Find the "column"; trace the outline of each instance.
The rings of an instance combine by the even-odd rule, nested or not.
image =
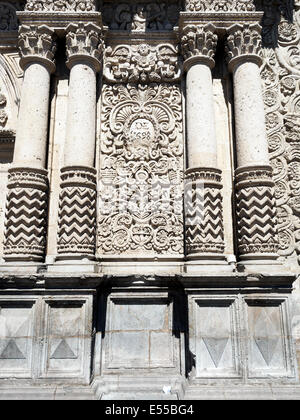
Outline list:
[[[4,249],[4,259],[8,261],[42,261],[45,253],[46,235],[46,227],[48,188],[48,179],[46,167],[50,81],[50,75],[56,69],[53,61],[55,50],[55,44],[53,40],[53,31],[45,25],[37,26],[28,26],[22,25],[19,34],[19,45],[21,56],[20,65],[24,71],[24,75],[16,136],[13,166],[8,172],[8,190],[6,214],[6,227]]]
[[[186,72],[186,121],[187,143],[187,168],[185,174],[185,241],[187,257],[191,259],[214,259],[223,258],[224,244],[221,185],[221,170],[217,168],[217,146],[215,126],[212,79],[211,69],[214,65],[213,58],[217,42],[214,25],[209,24],[205,25],[186,25],[182,32],[182,51],[184,59],[184,68]]]
[[[272,169],[269,162],[268,145],[265,123],[265,117],[260,74],[261,59],[259,55],[261,43],[260,28],[259,24],[245,25],[235,24],[228,29],[227,45],[229,61],[229,69],[233,74],[236,147],[237,168],[235,172],[235,180],[236,202],[238,251],[240,259],[247,260],[261,260],[277,258],[278,241],[276,231],[276,211],[274,195],[274,183],[272,177]]]
[[[95,254],[96,216],[96,171],[94,167],[96,127],[96,76],[101,67],[100,62],[102,50],[101,39],[101,29],[92,23],[86,24],[70,24],[67,28],[66,42],[68,59],[67,64],[70,69],[69,92],[68,102],[66,138],[64,157],[64,166],[61,170],[61,191],[59,201],[58,253],[60,259],[79,259],[86,258],[93,259]]]

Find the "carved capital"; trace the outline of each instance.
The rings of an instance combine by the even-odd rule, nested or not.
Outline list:
[[[254,0],[208,0],[210,1],[204,0],[185,0],[185,7],[186,11],[197,12],[204,12],[208,11],[219,12],[229,12],[242,11],[246,12],[251,11],[255,11],[255,7],[253,1]]]
[[[40,62],[47,66],[50,72],[54,72],[55,68],[54,60],[54,56],[56,49],[56,45],[54,37],[54,31],[45,25],[36,26],[34,25],[29,26],[25,25],[21,25],[19,32],[19,39],[18,43],[21,56],[20,66],[24,69],[28,63],[35,62]]]
[[[226,49],[228,60],[229,70],[232,71],[235,66],[243,62],[254,62],[260,66],[262,62],[260,55],[261,45],[261,26],[258,24],[234,24],[227,30],[228,34],[227,40]]]
[[[207,64],[211,69],[214,65],[214,61],[213,57],[215,53],[216,46],[218,37],[214,32],[215,30],[215,26],[211,24],[205,25],[188,25],[183,28],[181,35],[181,47],[183,56],[185,61],[184,66],[186,71],[194,62]]]
[[[103,45],[102,32],[101,28],[92,23],[84,24],[86,23],[79,23],[77,24],[72,24],[68,25],[66,38],[67,60],[68,58],[67,64],[70,68],[76,63],[88,60],[94,67],[96,71],[99,71],[101,67],[100,63],[102,55]]]
[[[96,11],[95,0],[53,0],[55,1],[49,0],[28,0],[25,7],[25,11],[36,12],[47,12],[51,11],[62,12],[87,12]]]

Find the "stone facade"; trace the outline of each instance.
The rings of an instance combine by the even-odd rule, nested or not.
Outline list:
[[[300,398],[299,368],[300,358],[300,200],[300,93],[299,43],[300,35],[300,3],[241,0],[96,1],[92,0],[8,0],[0,3],[0,398],[143,399],[169,400],[184,399],[265,399]]]

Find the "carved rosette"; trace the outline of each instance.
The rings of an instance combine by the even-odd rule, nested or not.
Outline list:
[[[272,170],[271,166],[259,166],[257,167],[242,167],[237,169],[235,173],[236,179],[235,187],[236,191],[237,227],[238,250],[239,254],[242,259],[273,258],[277,258],[278,242],[276,216],[276,205],[274,195],[274,182],[272,178]]]
[[[73,24],[72,22],[66,29],[67,32],[66,37],[66,41],[67,65],[71,66],[77,62],[88,61],[92,63],[97,71],[99,71],[101,66],[100,65],[102,54],[103,46],[102,31],[100,27],[92,23],[87,24],[83,23]]]
[[[18,260],[27,261],[42,261],[45,253],[46,239],[46,232],[48,185],[47,171],[42,169],[24,168],[13,168],[8,170],[9,174],[8,181],[8,190],[5,223],[6,228],[4,246],[4,259],[14,261]]]
[[[49,12],[53,11],[58,12],[89,12],[96,11],[95,0],[28,0],[25,7],[25,11],[36,12]]]
[[[184,64],[185,70],[188,70],[189,66],[196,62],[200,62],[206,64],[211,68],[215,65],[213,57],[214,56],[218,37],[214,32],[216,28],[213,24],[202,25],[188,25],[183,28],[181,35],[181,48],[184,60],[185,60]]]
[[[77,167],[66,167],[61,170],[61,190],[59,198],[58,237],[58,254],[75,258],[93,258],[95,254],[96,215],[96,169],[88,167]]]
[[[185,7],[186,11],[197,12],[204,12],[208,11],[219,12],[226,12],[245,11],[243,12],[255,11],[255,8],[253,0],[194,0],[185,0]]]
[[[251,61],[261,65],[262,61],[260,56],[261,46],[261,26],[258,24],[235,24],[230,27],[227,31],[228,35],[227,39],[226,48],[228,63],[230,72],[238,63],[245,61]]]
[[[185,179],[185,238],[186,252],[188,257],[202,257],[223,255],[224,250],[223,214],[221,188],[222,190],[221,175],[221,170],[209,168],[192,168],[186,170]]]
[[[24,69],[28,63],[35,62],[40,62],[49,68],[49,72],[54,72],[55,68],[54,61],[54,56],[56,49],[55,36],[54,31],[45,25],[36,26],[34,25],[26,26],[28,25],[22,25],[19,30],[19,39],[18,44],[21,55],[20,65]]]

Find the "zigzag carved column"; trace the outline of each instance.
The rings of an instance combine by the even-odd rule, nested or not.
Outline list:
[[[67,47],[68,65],[70,69],[70,77],[67,122],[67,134],[64,157],[64,166],[61,171],[61,189],[59,207],[58,253],[60,259],[77,259],[86,258],[93,259],[95,254],[96,214],[96,171],[94,167],[96,115],[96,73],[101,70],[100,61],[102,52],[101,29],[93,23],[87,24],[70,24],[67,29]]]
[[[221,171],[217,167],[217,144],[216,139],[211,69],[214,65],[213,57],[218,37],[214,34],[215,28],[211,23],[206,25],[186,25],[182,31],[182,50],[184,58],[184,66],[186,73],[186,116],[187,138],[187,163],[185,191],[185,239],[187,258],[194,259],[223,258],[224,244],[221,185]]]
[[[235,173],[236,181],[236,203],[238,251],[241,260],[256,260],[277,259],[278,242],[276,228],[276,217],[274,191],[274,183],[272,179],[272,169],[269,162],[268,147],[265,124],[265,118],[259,67],[261,63],[259,52],[261,43],[260,28],[259,24],[245,25],[236,24],[228,29],[227,45],[229,58],[229,70],[233,72],[236,137],[237,168]]]
[[[6,225],[4,255],[4,260],[23,261],[42,261],[45,253],[45,247],[48,188],[47,170],[45,170],[46,158],[49,99],[50,81],[50,74],[56,69],[53,61],[55,49],[55,44],[53,40],[53,31],[45,25],[37,26],[28,26],[22,25],[19,34],[19,44],[21,55],[20,64],[24,71],[24,76],[17,129],[13,166],[9,171],[6,217]]]

